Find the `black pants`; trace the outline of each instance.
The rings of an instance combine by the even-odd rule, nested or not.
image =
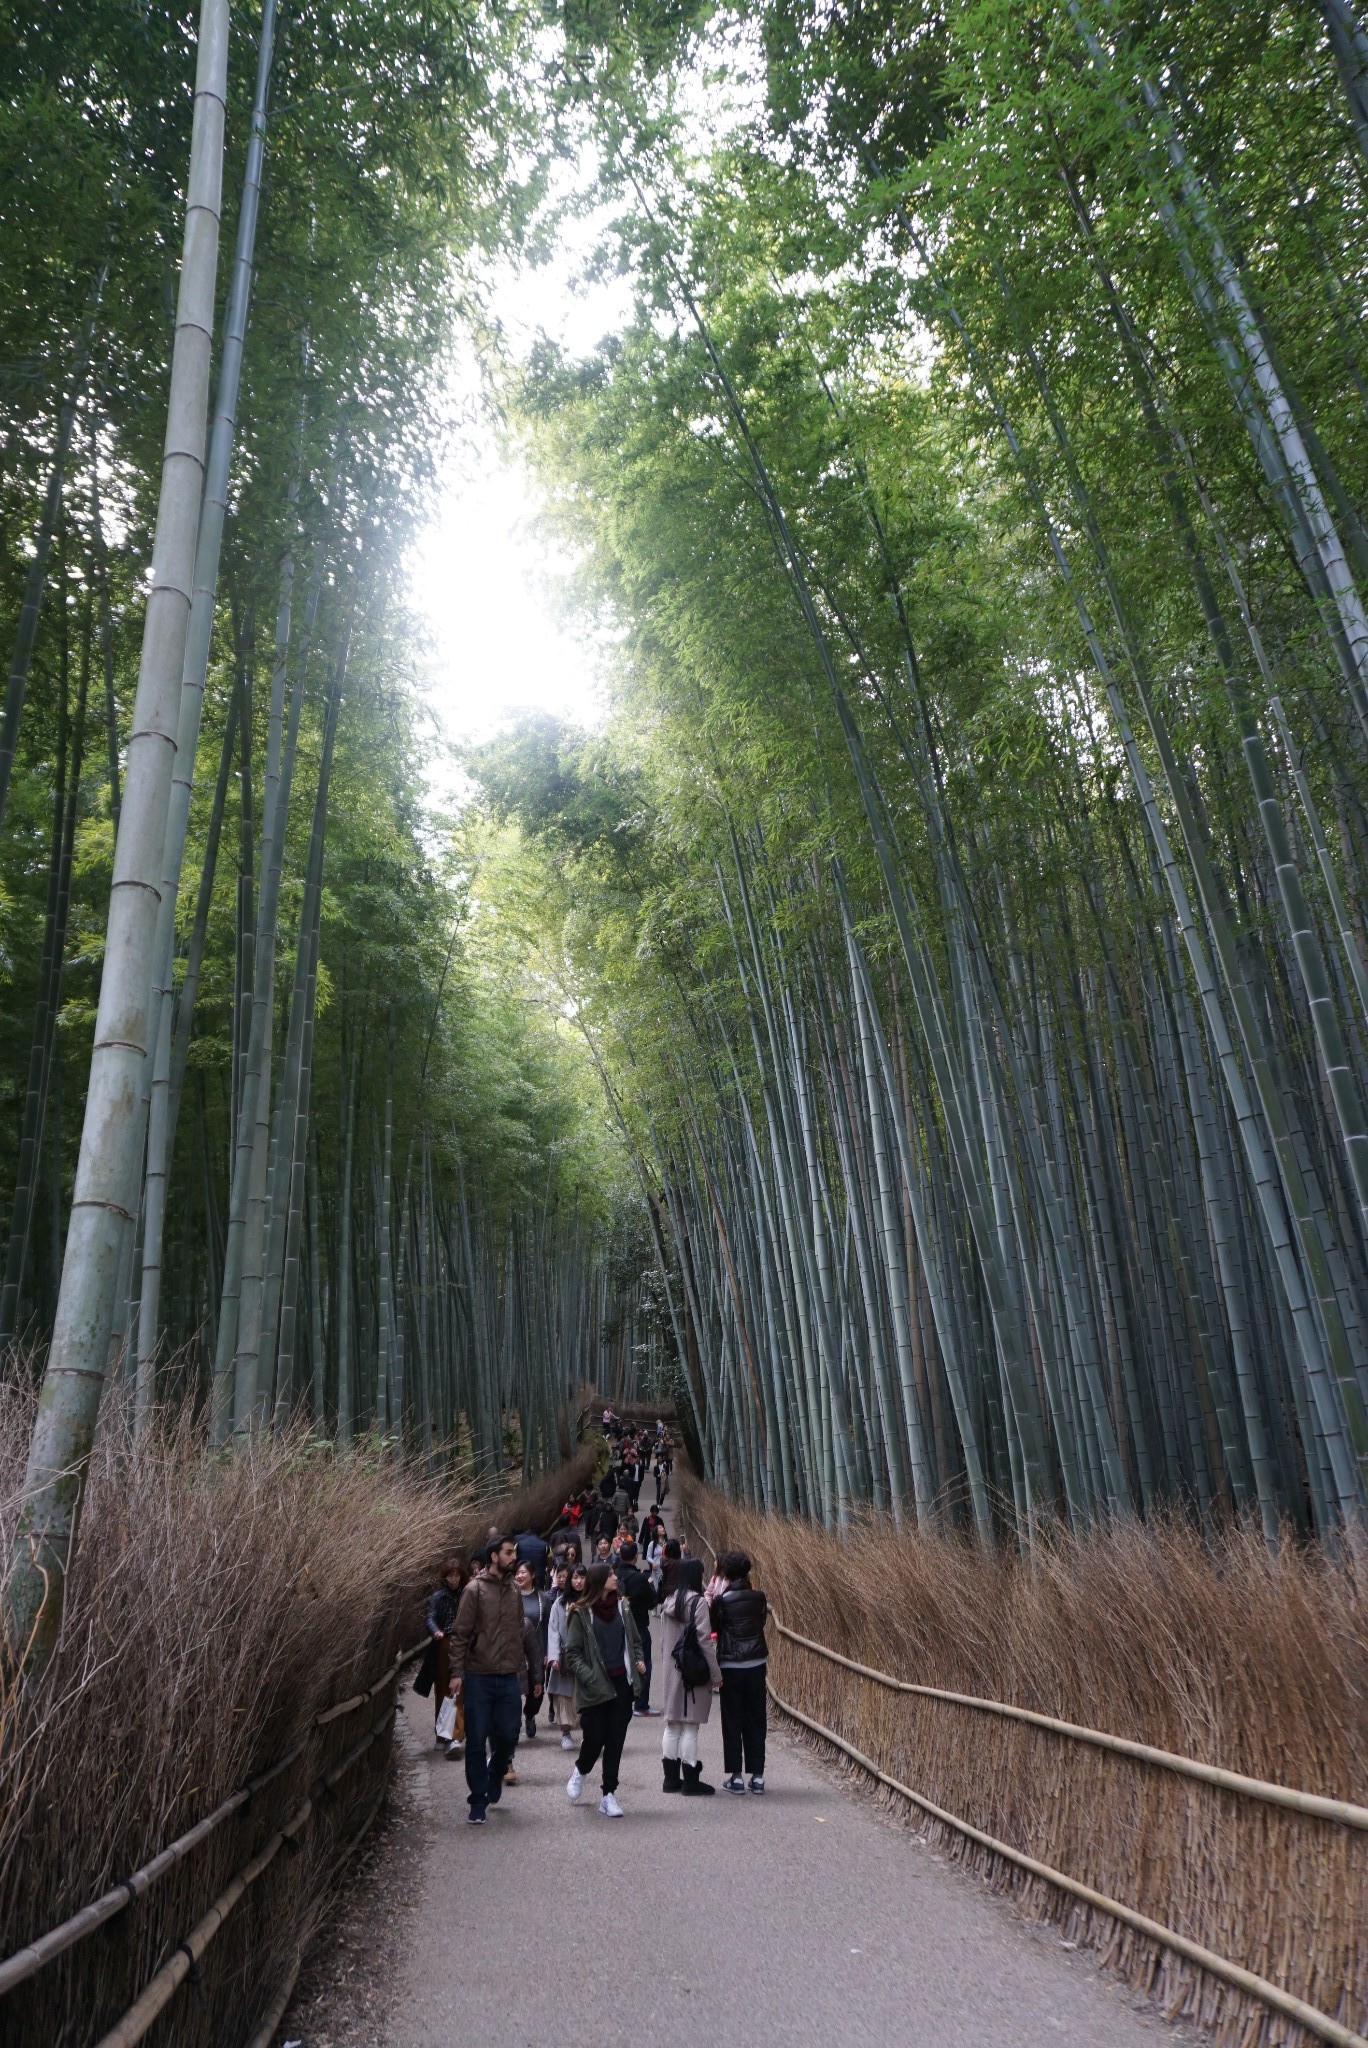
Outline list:
[[[619,1765],[633,1710],[633,1690],[625,1678],[615,1680],[616,1692],[614,1700],[584,1708],[581,1716],[583,1739],[577,1762],[579,1773],[587,1775],[602,1755],[602,1790],[605,1795],[616,1790],[619,1780]]]
[[[758,1777],[764,1776],[767,1718],[766,1665],[745,1668],[723,1667],[720,1699],[724,1763],[724,1770],[729,1777],[748,1774]]]
[[[534,1690],[529,1677],[524,1695],[524,1723],[529,1736],[535,1734],[536,1720],[542,1697],[541,1689]]]

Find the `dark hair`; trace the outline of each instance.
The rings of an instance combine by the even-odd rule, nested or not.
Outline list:
[[[586,1581],[584,1589],[579,1598],[574,1604],[576,1608],[589,1606],[602,1597],[609,1577],[613,1575],[612,1567],[601,1564],[593,1564],[586,1569]]]
[[[674,1560],[680,1559],[682,1554],[679,1540],[675,1538],[668,1538],[665,1543],[663,1553],[665,1557]]]
[[[676,1590],[698,1593],[703,1592],[703,1570],[702,1561],[697,1558],[689,1558],[681,1562],[676,1579]]]
[[[719,1574],[731,1582],[748,1579],[751,1569],[751,1558],[742,1550],[729,1550],[719,1554],[716,1561]]]
[[[622,1543],[619,1554],[622,1560],[630,1563],[638,1556],[638,1546],[634,1540],[628,1539]]]
[[[495,1554],[506,1544],[511,1544],[515,1541],[511,1536],[493,1531],[479,1554],[481,1562],[486,1565],[490,1562]]]

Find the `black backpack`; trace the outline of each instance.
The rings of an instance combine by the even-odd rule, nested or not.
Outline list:
[[[672,1652],[672,1659],[679,1674],[686,1694],[695,1692],[711,1684],[711,1671],[697,1634],[697,1598],[689,1620]]]

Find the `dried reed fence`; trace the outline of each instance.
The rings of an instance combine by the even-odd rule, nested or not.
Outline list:
[[[745,1548],[783,1623],[843,1656],[909,1682],[1004,1701],[1257,1778],[1361,1805],[1368,1790],[1368,1581],[1362,1561],[1288,1547],[1274,1557],[1255,1532],[1235,1528],[1208,1542],[1183,1522],[1135,1525],[1076,1538],[1060,1532],[1032,1562],[868,1520],[841,1538],[799,1521],[755,1515],[686,1477],[680,1485],[689,1521],[715,1545]],[[773,1632],[769,1672],[776,1692],[904,1784],[975,1827],[1271,1981],[1360,2035],[1368,2029],[1368,1832],[1251,1799],[1052,1732],[954,1704],[892,1692]],[[1050,1919],[1155,1998],[1170,2017],[1193,2020],[1237,2048],[1310,2040],[1304,2027],[934,1821],[929,1830],[1035,1916]]]
[[[117,1423],[105,1429],[92,1470],[61,1645],[38,1696],[10,1680],[0,1705],[0,1954],[10,1955],[125,1879],[247,1783],[296,1750],[290,1764],[121,1912],[0,1999],[0,2048],[88,2048],[109,2030],[240,1873],[311,1798],[307,1822],[278,1848],[144,2038],[156,2048],[237,2048],[256,2039],[316,1926],[341,1861],[376,1811],[389,1776],[396,1652],[420,1636],[422,1603],[443,1550],[480,1537],[493,1514],[544,1524],[593,1467],[594,1449],[498,1506],[365,1454],[337,1460],[299,1433],[252,1443],[224,1459],[207,1459],[193,1418],[182,1412],[136,1443]],[[31,1413],[29,1398],[4,1389],[0,1394],[0,1544],[11,1539]],[[374,1704],[315,1724],[328,1708],[379,1682]]]

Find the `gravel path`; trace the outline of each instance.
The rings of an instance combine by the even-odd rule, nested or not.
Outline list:
[[[837,1772],[773,1728],[765,1797],[662,1797],[658,1720],[634,1720],[623,1759],[620,1821],[600,1816],[596,1774],[576,1807],[563,1790],[572,1760],[546,1726],[517,1752],[518,1779],[480,1830],[466,1826],[464,1768],[432,1751],[430,1703],[404,1695],[398,1809],[332,1939],[315,1958],[278,2039],[314,2048],[568,2048],[587,2040],[602,2048],[883,2048],[1158,2048],[1187,2038],[1050,1929],[1017,1917],[1007,1902],[850,1788]],[[722,1781],[717,1708],[702,1741],[705,1779]]]

